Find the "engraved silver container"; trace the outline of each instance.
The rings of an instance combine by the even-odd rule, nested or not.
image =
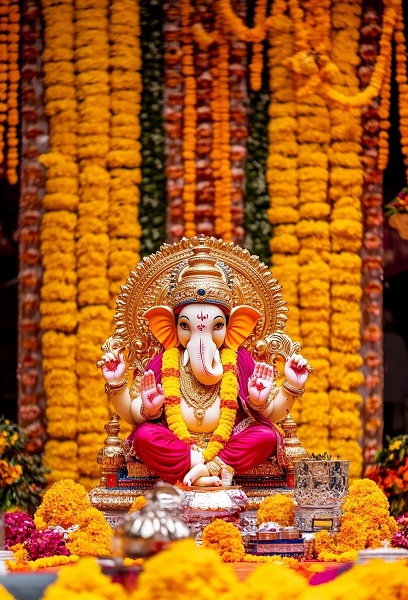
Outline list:
[[[295,463],[295,485],[294,498],[297,504],[296,515],[296,525],[303,531],[317,531],[323,529],[331,531],[337,531],[339,527],[339,519],[342,514],[341,507],[343,501],[348,492],[348,476],[350,460],[302,460]]]

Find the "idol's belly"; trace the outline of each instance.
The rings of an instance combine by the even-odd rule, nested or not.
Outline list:
[[[182,399],[180,406],[182,415],[189,431],[196,433],[211,433],[215,430],[219,423],[220,417],[220,399],[217,397],[214,402],[209,408],[201,409],[198,402],[197,405],[194,409],[190,406]]]

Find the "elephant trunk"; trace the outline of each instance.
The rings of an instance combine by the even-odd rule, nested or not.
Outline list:
[[[202,337],[197,340],[192,340],[187,344],[185,364],[190,360],[192,370],[194,375],[198,381],[205,385],[213,385],[219,382],[223,374],[223,367],[221,363],[219,351],[215,343],[211,340],[206,340]]]

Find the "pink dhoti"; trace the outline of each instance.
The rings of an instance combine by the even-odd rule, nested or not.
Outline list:
[[[154,472],[164,481],[172,483],[182,480],[190,468],[190,447],[180,441],[174,433],[161,424],[146,423],[137,427],[132,435],[135,452],[147,467]],[[240,432],[233,435],[218,455],[222,461],[231,466],[237,474],[241,474],[258,465],[276,452],[277,440],[277,434],[275,429],[260,423],[253,423]]]

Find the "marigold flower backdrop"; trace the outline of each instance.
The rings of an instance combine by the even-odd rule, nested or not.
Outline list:
[[[406,54],[402,0],[386,0],[381,14],[372,0],[282,0],[247,2],[243,0],[23,0],[21,7],[12,0],[0,2],[0,79],[0,161],[10,184],[15,185],[20,168],[19,420],[28,437],[31,452],[43,452],[50,483],[68,477],[90,488],[99,480],[96,459],[110,411],[96,367],[101,345],[111,329],[116,295],[128,274],[143,256],[157,250],[161,244],[202,233],[243,245],[266,261],[281,284],[289,310],[288,334],[299,343],[316,372],[292,411],[302,443],[309,452],[328,452],[351,460],[351,478],[359,477],[365,465],[373,464],[382,436],[381,276],[382,272],[382,174],[387,165],[392,49],[394,40],[402,151],[406,155]],[[19,118],[22,132],[20,160],[17,139]],[[20,84],[21,107],[17,111],[17,91]]]

